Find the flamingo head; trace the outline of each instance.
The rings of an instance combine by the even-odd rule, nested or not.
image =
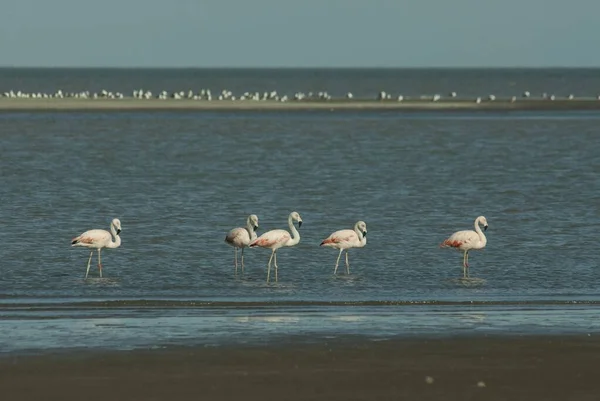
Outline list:
[[[112,220],[111,224],[114,228],[116,230],[116,234],[119,235],[121,231],[121,223],[119,219],[117,218],[116,218]]]
[[[367,227],[365,222],[363,221],[358,221],[356,224],[356,226],[361,233],[362,233],[363,237],[366,237],[367,233]]]
[[[248,219],[254,230],[255,232],[259,227],[258,222],[259,220],[257,215],[253,214],[251,215],[250,215]]]
[[[301,227],[302,223],[302,219],[298,213],[294,211],[294,212],[291,213],[290,216],[293,221],[297,221],[298,223],[298,227]]]
[[[487,219],[483,216],[479,216],[477,220],[478,220],[479,223],[483,225],[484,232],[488,227]]]

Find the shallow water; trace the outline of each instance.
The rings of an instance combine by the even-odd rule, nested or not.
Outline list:
[[[596,331],[600,285],[596,244],[599,229],[600,149],[597,132],[600,113],[494,113],[300,112],[44,113],[0,113],[0,217],[0,352],[78,347],[134,348],[183,344],[225,344],[233,342],[271,341],[295,335],[319,338],[358,334],[376,339],[399,335],[436,335],[440,334],[581,332]],[[246,273],[234,277],[233,250],[223,242],[227,230],[244,224],[248,213],[260,216],[259,233],[287,226],[287,214],[296,209],[303,218],[300,244],[278,251],[279,284],[265,284],[268,249],[246,250]],[[89,228],[107,228],[113,216],[122,219],[122,247],[103,252],[104,276],[83,280],[89,251],[70,247],[70,239]],[[437,247],[453,230],[472,229],[474,219],[482,213],[489,223],[487,248],[470,255],[471,275],[481,281],[462,282],[461,253]],[[368,222],[368,246],[350,252],[351,275],[332,275],[337,251],[318,247],[320,241],[336,229],[351,228],[358,219]]]

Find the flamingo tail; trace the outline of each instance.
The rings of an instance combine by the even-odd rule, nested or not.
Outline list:
[[[330,239],[326,239],[322,241],[320,245],[321,246],[329,244],[334,243],[334,241]]]

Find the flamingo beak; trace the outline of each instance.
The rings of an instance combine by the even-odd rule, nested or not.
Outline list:
[[[117,229],[116,231],[117,235],[119,235],[121,231],[121,229]]]
[[[254,231],[255,231],[259,228],[258,225],[255,225],[254,227]]]
[[[298,223],[298,227],[301,227],[302,223],[302,221],[299,221]]]
[[[484,227],[484,231],[486,231],[488,227],[488,225],[485,225]]]

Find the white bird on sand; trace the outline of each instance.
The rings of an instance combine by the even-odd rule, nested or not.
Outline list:
[[[273,260],[275,269],[275,281],[278,282],[278,267],[276,259],[276,250],[287,245],[289,247],[297,245],[300,241],[300,235],[294,226],[293,221],[297,221],[300,228],[302,220],[299,214],[295,211],[289,214],[288,221],[289,228],[292,234],[285,230],[277,229],[266,232],[250,243],[250,247],[259,247],[272,249],[272,253],[267,266],[267,282],[269,284],[271,263]]]
[[[99,229],[95,229],[87,231],[72,239],[72,246],[77,246],[91,248],[92,250],[88,261],[85,279],[87,279],[94,249],[97,249],[98,253],[98,265],[100,278],[102,277],[101,248],[118,248],[121,244],[121,239],[119,235],[121,231],[121,223],[119,219],[116,218],[112,220],[110,227],[111,232]],[[115,239],[113,243],[113,235]]]
[[[353,230],[347,229],[334,232],[327,238],[321,242],[320,246],[332,247],[340,250],[335,266],[334,274],[336,274],[338,267],[340,258],[343,251],[346,250],[346,274],[349,274],[348,250],[351,248],[364,247],[367,242],[366,236],[367,234],[367,229],[365,221],[358,221],[355,225]]]
[[[246,223],[246,227],[238,227],[230,230],[226,236],[225,241],[228,244],[234,247],[235,251],[234,261],[235,263],[235,272],[237,275],[238,267],[238,257],[237,259],[238,248],[241,248],[241,265],[242,273],[244,270],[244,248],[248,247],[251,241],[257,238],[256,230],[258,229],[258,216],[254,214],[248,216]]]
[[[471,230],[467,230],[459,231],[454,233],[440,244],[441,248],[451,247],[452,248],[458,249],[464,252],[463,259],[463,277],[465,278],[469,277],[468,270],[469,267],[468,262],[468,252],[471,250],[478,250],[484,248],[487,243],[487,239],[479,227],[480,223],[484,228],[484,232],[488,227],[487,219],[483,216],[478,216],[474,223],[475,231]]]

